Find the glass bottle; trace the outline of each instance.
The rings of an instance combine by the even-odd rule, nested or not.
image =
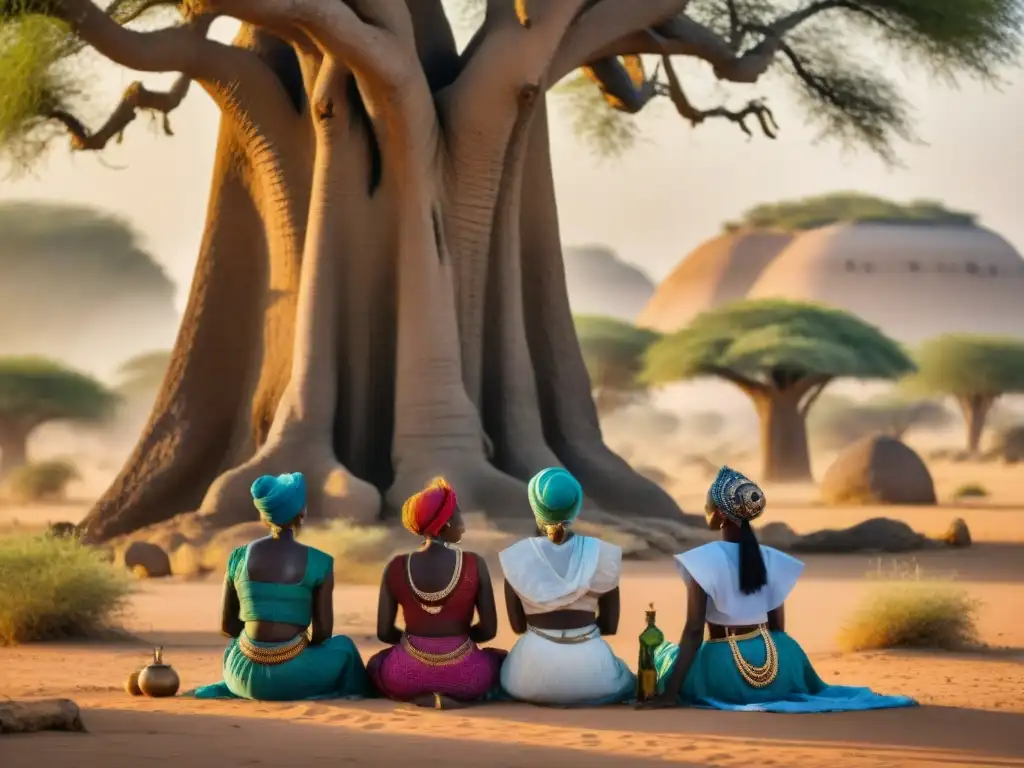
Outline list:
[[[657,673],[655,665],[655,651],[664,641],[664,636],[660,629],[655,625],[656,613],[653,603],[650,603],[646,612],[646,626],[639,636],[639,650],[636,697],[639,702],[649,699],[657,694]]]

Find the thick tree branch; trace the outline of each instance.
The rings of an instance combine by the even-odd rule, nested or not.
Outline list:
[[[648,28],[656,26],[682,13],[690,0],[598,0],[575,21],[568,31],[551,65],[548,80],[549,85],[553,85],[574,70],[589,63],[609,56],[596,54],[617,41],[635,34],[643,34]]]
[[[766,137],[773,139],[777,137],[778,126],[770,109],[758,100],[751,101],[741,110],[732,110],[722,107],[702,110],[695,107],[686,96],[669,56],[663,56],[662,60],[668,81],[666,95],[670,98],[679,115],[695,126],[699,125],[709,118],[723,118],[737,124],[748,137],[753,135],[746,122],[748,118],[755,117]]]
[[[831,10],[852,10],[852,4],[847,0],[817,0],[781,16],[767,26],[759,27],[745,24],[737,17],[734,23],[737,27],[727,40],[693,19],[681,14],[665,22],[644,30],[625,35],[594,53],[594,58],[630,54],[650,54],[695,57],[708,62],[719,80],[741,83],[754,83],[767,71],[781,49],[784,36],[813,17]],[[762,36],[761,41],[738,55],[737,51],[746,32],[756,32]]]
[[[799,392],[799,398],[803,398],[806,393],[808,395],[799,406],[800,413],[806,415],[828,385],[832,382],[833,377],[820,375],[806,377],[793,388]]]
[[[178,107],[187,94],[192,81],[188,76],[182,74],[168,91],[151,91],[137,80],[128,86],[119,103],[103,125],[94,132],[90,132],[78,118],[64,110],[54,110],[46,116],[63,124],[71,135],[71,147],[78,151],[98,151],[104,149],[112,139],[121,137],[127,126],[136,119],[141,109],[162,115],[162,125],[165,135],[173,135],[168,118],[169,113]]]
[[[611,108],[629,114],[639,113],[652,99],[661,94],[658,81],[660,64],[651,77],[646,76],[641,56],[629,56],[608,58],[597,61],[583,68],[585,74],[601,91],[605,101]]]
[[[265,27],[289,36],[297,30],[306,34],[326,53],[334,57],[375,89],[393,93],[409,78],[410,64],[408,53],[397,41],[414,44],[411,18],[403,0],[382,0],[373,6],[375,13],[371,18],[382,26],[363,20],[349,4],[340,1],[324,2],[317,0],[196,0],[204,9],[217,14],[230,16],[255,25]],[[385,26],[394,26],[393,31]]]
[[[730,369],[716,366],[704,366],[702,370],[707,375],[717,377],[734,384],[749,396],[764,395],[768,394],[772,390],[769,386],[752,378],[743,375]]]
[[[59,14],[79,37],[103,56],[124,67],[143,72],[179,72],[195,79],[215,80],[226,74],[212,61],[221,52],[231,48],[204,37],[210,22],[204,17],[191,24],[145,32],[140,32],[123,27],[90,0],[60,0]]]

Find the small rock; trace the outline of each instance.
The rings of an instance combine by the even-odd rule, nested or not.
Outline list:
[[[952,522],[949,528],[942,538],[942,542],[952,547],[970,547],[972,544],[972,538],[968,527],[965,521],[961,518],[956,518]]]
[[[171,565],[169,555],[159,546],[150,542],[140,541],[134,541],[129,544],[124,553],[124,562],[126,567],[137,575],[145,574],[145,578],[163,578],[171,575]]]

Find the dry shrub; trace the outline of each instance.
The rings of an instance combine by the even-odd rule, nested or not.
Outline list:
[[[374,584],[380,582],[384,568],[395,547],[393,538],[388,528],[381,526],[361,526],[345,521],[339,521],[322,526],[312,526],[302,529],[300,536],[302,543],[330,554],[335,560],[335,578],[338,583],[359,584]]]
[[[970,482],[961,485],[953,492],[952,496],[954,500],[974,498],[984,498],[989,495],[988,491],[984,486],[979,483],[974,482]]]
[[[67,487],[71,482],[81,479],[78,471],[74,464],[68,461],[56,459],[30,463],[20,467],[13,471],[7,481],[11,498],[20,503],[29,503],[47,500],[64,500]]]
[[[976,622],[977,602],[964,591],[948,583],[905,579],[878,585],[840,632],[838,642],[843,651],[862,651],[901,648],[928,648],[948,650],[963,649],[978,645]]]
[[[23,642],[97,636],[112,628],[112,622],[124,608],[131,589],[130,575],[107,562],[104,553],[88,547],[75,538],[64,538],[45,535],[16,535],[0,541],[0,645],[11,645]]]

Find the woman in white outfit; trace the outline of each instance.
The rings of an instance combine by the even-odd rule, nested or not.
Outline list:
[[[589,706],[630,701],[635,695],[636,678],[625,663],[617,658],[603,637],[616,633],[619,619],[619,583],[622,559],[621,548],[597,539],[572,533],[571,526],[582,508],[583,490],[569,471],[551,467],[537,474],[529,483],[529,500],[538,525],[538,536],[519,541],[499,554],[504,575],[507,611],[512,629],[521,636],[506,658],[501,673],[502,688],[513,698],[536,704],[555,706]]]
[[[800,713],[851,711],[913,706],[916,702],[908,697],[882,695],[866,688],[825,684],[800,646],[786,631],[784,606],[803,569],[803,564],[785,553],[759,544],[751,524],[767,507],[764,492],[753,481],[728,467],[722,467],[708,492],[705,511],[710,528],[721,531],[721,540],[692,549],[676,556],[677,567],[687,587],[687,617],[680,644],[665,643],[655,651],[661,694],[644,705],[653,707],[692,706],[725,710]]]

